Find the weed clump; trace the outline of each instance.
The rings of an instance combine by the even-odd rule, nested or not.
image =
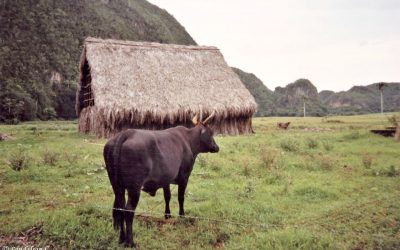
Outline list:
[[[332,142],[324,141],[323,140],[322,144],[325,150],[327,151],[331,151],[333,148],[334,147]]]
[[[243,191],[238,194],[240,196],[238,197],[245,198],[253,198],[254,196],[255,189],[254,185],[250,182],[248,182],[244,188]]]
[[[270,150],[266,148],[262,147],[260,151],[260,157],[262,162],[262,166],[265,167],[270,170],[276,167],[277,157],[278,159],[278,153],[274,150]]]
[[[388,176],[391,177],[399,176],[400,174],[399,168],[398,170],[394,165],[391,165],[389,168],[389,169],[387,173]]]
[[[288,152],[298,152],[300,149],[299,143],[296,140],[289,138],[288,139],[282,140],[280,144],[280,147],[284,150]]]
[[[250,161],[248,159],[244,159],[242,162],[243,166],[243,168],[242,172],[245,177],[250,177],[251,175]]]
[[[321,156],[323,157],[320,157],[318,161],[321,169],[324,170],[332,170],[334,165],[334,163],[332,159],[330,157],[326,156]]]
[[[364,154],[362,157],[362,161],[364,168],[369,169],[370,169],[373,163],[373,158],[372,156],[368,154]]]
[[[362,136],[361,135],[359,131],[354,131],[344,136],[344,138],[348,140],[353,140],[358,139]]]
[[[28,162],[30,162],[31,158],[27,151],[27,147],[20,144],[19,143],[17,150],[11,153],[7,161],[6,162],[13,170],[18,171],[19,171],[28,167]]]
[[[47,148],[42,154],[42,159],[44,163],[45,164],[51,166],[55,166],[57,163],[60,157],[60,154],[56,152],[49,151]]]
[[[68,165],[72,165],[76,164],[79,158],[79,155],[74,153],[70,153],[66,152],[65,154],[64,152],[64,156],[65,160],[70,164]]]
[[[313,138],[308,138],[307,141],[307,145],[309,149],[313,149],[317,148],[319,144],[317,140]]]

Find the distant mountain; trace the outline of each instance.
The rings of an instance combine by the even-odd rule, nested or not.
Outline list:
[[[5,0],[0,5],[0,121],[13,122],[20,120],[63,118],[75,118],[74,103],[78,73],[78,64],[84,38],[88,36],[118,39],[151,41],[165,43],[192,45],[196,43],[176,19],[165,11],[144,0],[56,0],[52,1],[30,0]]]
[[[322,91],[319,95],[321,101],[328,109],[329,113],[336,114],[354,114],[367,113],[380,112],[380,92],[378,86],[379,83],[375,83],[367,86],[355,86],[347,91],[333,92]],[[383,89],[384,111],[388,112],[393,111],[399,111],[400,107],[400,83],[386,83],[386,85]]]
[[[289,84],[285,87],[277,87],[274,92],[277,101],[276,102],[277,107],[275,115],[283,116],[281,115],[298,116],[303,115],[303,102],[306,102],[306,114],[314,116],[320,116],[325,114],[326,108],[323,106],[318,97],[318,92],[315,86],[307,79],[299,79],[294,82]]]
[[[303,116],[303,101],[306,101],[306,114],[310,116],[322,116],[334,114],[337,115],[347,115],[380,112],[380,92],[378,88],[378,82],[367,86],[355,86],[347,91],[336,92],[327,90],[322,91],[319,93],[314,85],[307,79],[299,79],[283,87],[277,87],[272,93],[255,75],[235,69],[235,71],[240,77],[242,81],[253,95],[258,103],[258,111],[256,115],[261,116]],[[387,83],[383,89],[384,105],[384,112],[396,111],[400,111],[400,83]]]

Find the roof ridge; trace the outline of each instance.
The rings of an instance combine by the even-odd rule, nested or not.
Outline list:
[[[127,46],[146,47],[156,48],[175,49],[199,50],[215,50],[219,51],[218,47],[212,46],[207,46],[189,45],[167,44],[158,43],[154,42],[142,41],[130,41],[124,40],[108,39],[104,39],[91,37],[87,37],[84,42],[85,44],[88,43],[95,43],[110,44]]]

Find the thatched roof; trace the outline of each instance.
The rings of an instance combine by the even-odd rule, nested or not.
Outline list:
[[[219,50],[214,47],[173,45],[143,42],[104,40],[93,38],[86,38],[80,64],[81,72],[81,82],[78,90],[77,101],[77,114],[81,116],[85,113],[93,113],[112,130],[118,122],[125,121],[138,125],[149,124],[178,124],[187,123],[195,113],[201,113],[205,116],[216,110],[215,121],[223,121],[224,119],[247,118],[252,116],[256,110],[256,103],[253,97],[225,61]],[[86,107],[82,91],[87,83],[88,74],[90,74],[90,83],[92,102],[92,107]],[[91,123],[96,122],[91,119]]]

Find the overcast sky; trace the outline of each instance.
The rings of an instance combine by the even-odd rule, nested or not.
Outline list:
[[[319,90],[347,90],[354,85],[365,85],[381,81],[400,81],[400,0],[208,0],[148,0],[152,3],[168,11],[182,24],[199,45],[208,45],[217,46],[222,52],[228,64],[256,75],[272,90],[277,86],[283,86],[300,78],[308,78]]]

